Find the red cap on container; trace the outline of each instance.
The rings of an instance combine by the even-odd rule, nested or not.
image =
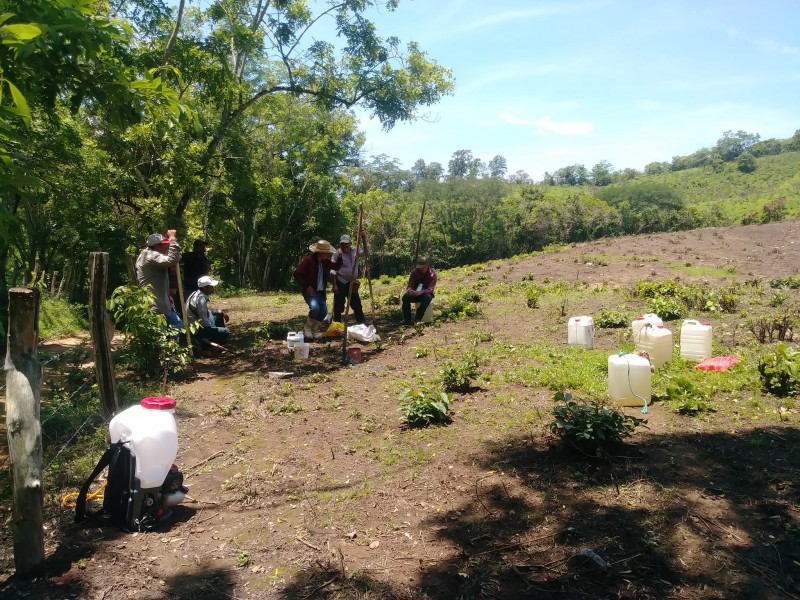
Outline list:
[[[174,399],[163,397],[146,397],[141,400],[140,405],[146,409],[157,410],[170,410],[174,409],[176,404]]]

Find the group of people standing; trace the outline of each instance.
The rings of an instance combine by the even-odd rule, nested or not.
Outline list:
[[[164,315],[167,324],[181,330],[184,328],[184,322],[176,308],[177,297],[173,290],[177,289],[177,265],[183,265],[183,287],[186,294],[184,312],[190,324],[199,322],[199,327],[192,337],[202,345],[204,341],[222,344],[227,343],[230,332],[226,325],[228,319],[224,311],[210,308],[208,304],[210,295],[214,293],[220,282],[209,276],[209,265],[206,253],[207,241],[203,239],[195,240],[192,252],[181,254],[181,249],[175,235],[175,230],[168,230],[166,237],[160,233],[151,234],[146,241],[146,245],[137,258],[135,265],[137,283],[142,287],[150,287],[155,297],[155,310]]]
[[[338,250],[325,240],[321,240],[309,246],[310,253],[303,258],[294,272],[294,277],[309,308],[304,330],[305,339],[316,339],[325,335],[322,330],[328,313],[326,301],[326,289],[329,281],[334,295],[333,321],[340,321],[348,297],[357,323],[364,323],[365,319],[359,293],[359,257],[368,255],[369,248],[365,241],[357,247],[353,247],[351,238],[347,233],[340,237]],[[412,271],[402,301],[402,307],[404,324],[409,325],[422,320],[425,313],[433,298],[437,279],[436,273],[426,258],[421,257]],[[415,315],[412,321],[411,304],[417,304]]]
[[[155,296],[155,309],[165,316],[167,324],[182,330],[185,323],[176,309],[177,265],[183,265],[183,289],[187,294],[184,312],[190,323],[199,322],[200,326],[194,335],[194,339],[226,344],[230,334],[227,315],[223,311],[209,308],[209,298],[220,282],[209,276],[209,263],[206,255],[207,241],[202,239],[195,240],[192,252],[182,254],[174,230],[168,230],[166,236],[160,233],[151,234],[136,261],[136,278],[141,287],[150,286]],[[330,282],[334,297],[332,320],[340,322],[348,299],[357,323],[366,323],[359,292],[361,272],[358,260],[368,254],[369,247],[364,238],[358,240],[360,245],[353,246],[351,236],[345,234],[340,237],[338,249],[324,239],[309,245],[309,253],[300,262],[294,272],[294,277],[309,308],[304,328],[305,339],[315,339],[325,336],[325,323],[328,317],[326,290]],[[425,257],[419,259],[410,276],[402,301],[403,323],[408,326],[422,319],[433,298],[436,284],[436,273]],[[411,304],[418,305],[412,321]]]

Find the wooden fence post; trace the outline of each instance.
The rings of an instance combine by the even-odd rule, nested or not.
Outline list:
[[[6,377],[6,420],[13,498],[12,520],[13,550],[16,572],[20,577],[32,577],[40,573],[44,565],[42,458],[42,439],[40,421],[40,396],[42,380],[42,369],[37,357],[39,298],[39,289],[13,288],[9,292],[9,304],[8,341],[5,365]]]
[[[105,252],[91,252],[89,257],[90,267],[89,313],[90,327],[93,346],[95,370],[98,385],[102,415],[108,422],[118,410],[117,393],[113,362],[110,348],[111,336],[108,331],[114,331],[107,326],[108,317],[106,311],[106,285],[108,270],[109,255]]]

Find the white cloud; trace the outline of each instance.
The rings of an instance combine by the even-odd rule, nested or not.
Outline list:
[[[511,22],[516,23],[527,20],[561,14],[565,14],[595,10],[607,5],[608,1],[587,2],[551,4],[532,8],[505,11],[485,16],[464,24],[458,29],[462,32],[469,32]]]
[[[545,117],[535,120],[525,119],[509,113],[501,113],[500,119],[509,124],[536,128],[539,133],[552,133],[558,135],[586,135],[594,132],[594,124],[589,122],[567,121],[555,121],[549,117]]]

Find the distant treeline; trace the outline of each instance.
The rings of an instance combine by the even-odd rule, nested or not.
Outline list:
[[[559,170],[554,180],[536,184],[520,182],[518,178],[486,175],[472,158],[473,168],[462,175],[444,175],[417,160],[416,172],[398,170],[395,161],[377,160],[356,172],[354,189],[342,203],[351,216],[357,204],[363,203],[372,247],[374,273],[394,275],[406,271],[412,263],[418,223],[425,205],[421,247],[435,265],[449,267],[501,258],[540,250],[551,244],[588,241],[604,237],[773,221],[800,216],[800,152],[791,148],[800,148],[800,130],[791,140],[759,142],[757,135],[727,132],[711,152],[713,156],[705,165],[686,168],[648,169],[648,174],[629,170],[611,174],[611,181],[596,182],[600,168],[587,177],[565,177],[566,169],[581,174],[580,165]],[[469,157],[468,151],[459,151],[454,159]],[[676,157],[676,166],[687,162]],[[757,158],[752,152],[768,152]]]

